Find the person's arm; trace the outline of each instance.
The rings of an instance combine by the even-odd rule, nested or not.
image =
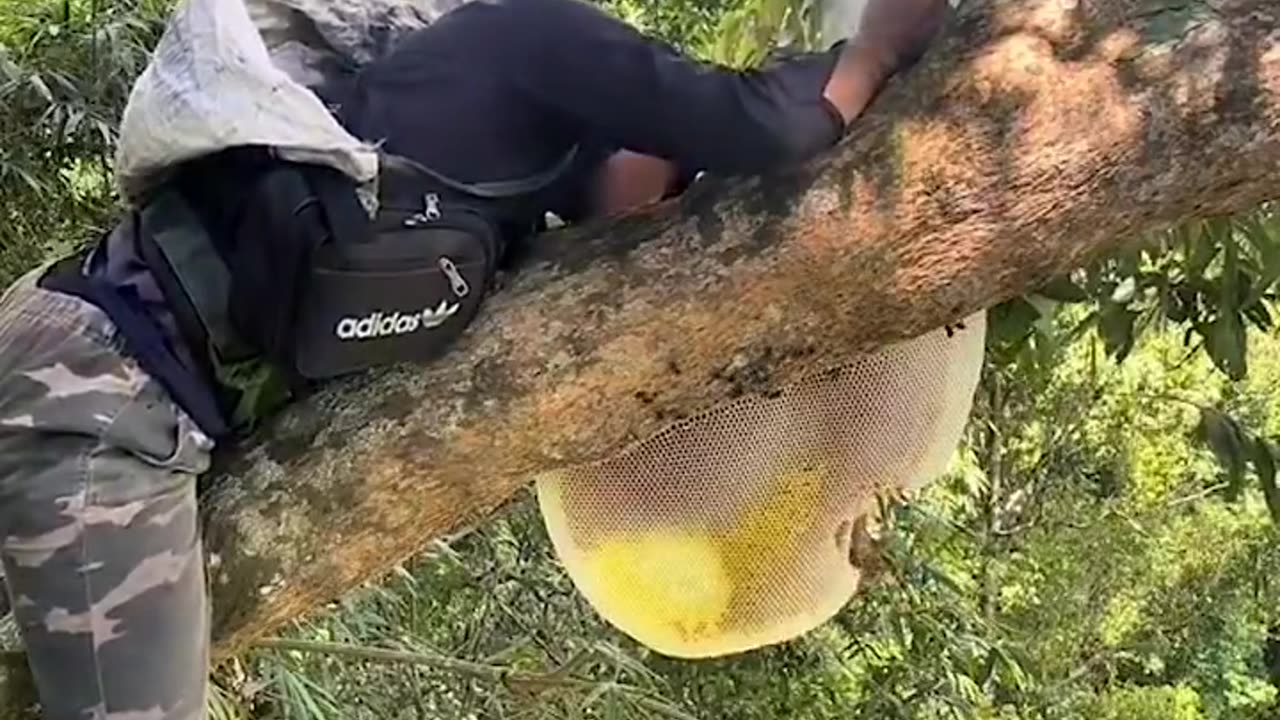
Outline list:
[[[655,156],[642,154],[627,150],[621,150],[612,154],[602,162],[589,182],[587,188],[587,217],[597,217],[617,215],[661,200],[673,191],[680,176],[677,164]]]
[[[808,158],[833,144],[896,67],[886,67],[885,59],[902,55],[902,48],[881,49],[877,36],[899,42],[901,38],[864,22],[860,40],[823,52],[798,54],[749,71],[739,71],[695,60],[579,0],[496,0],[511,41],[503,48],[511,88],[579,126],[584,133],[603,136],[618,146],[717,174],[756,173]],[[880,15],[893,14],[892,7],[946,4],[944,0],[871,0],[885,6]]]
[[[845,44],[838,63],[824,90],[824,96],[839,108],[847,124],[852,122],[869,104],[885,81],[893,74],[916,63],[939,31],[950,7],[948,0],[868,0],[856,34]]]

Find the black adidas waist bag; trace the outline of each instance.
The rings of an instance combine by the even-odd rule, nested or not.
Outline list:
[[[348,236],[343,221],[330,217],[331,234],[314,249],[297,301],[293,346],[296,367],[304,377],[319,378],[395,361],[429,359],[449,344],[471,323],[490,285],[502,247],[494,226],[476,211],[457,202],[445,202],[438,193],[429,192],[383,205],[373,222],[353,227],[362,231]],[[241,323],[255,310],[244,306]]]
[[[429,360],[451,344],[473,320],[490,285],[503,247],[495,226],[476,209],[434,190],[433,184],[407,166],[382,172],[377,215],[370,219],[359,202],[352,182],[334,171],[317,168],[275,170],[262,180],[262,193],[247,205],[241,232],[258,239],[241,236],[233,267],[232,318],[271,359],[290,365],[303,378],[320,379],[393,362]],[[281,280],[292,277],[294,288]]]
[[[185,169],[182,187],[211,233],[223,268],[196,261],[201,253],[182,250],[162,233],[142,233],[159,248],[173,283],[181,286],[186,311],[177,315],[195,317],[197,342],[232,357],[249,352],[263,356],[291,374],[310,380],[328,378],[381,365],[429,360],[448,348],[473,320],[491,286],[504,245],[488,210],[501,199],[527,196],[553,181],[573,158],[536,177],[515,181],[469,185],[456,182],[401,157],[384,156],[379,181],[377,213],[371,218],[360,203],[355,182],[331,168],[284,161],[267,152],[217,155]],[[211,285],[225,287],[224,299],[206,289]],[[221,283],[211,276],[224,271]]]

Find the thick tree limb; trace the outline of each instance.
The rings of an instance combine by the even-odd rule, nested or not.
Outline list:
[[[294,408],[231,460],[206,500],[218,650],[234,653],[256,636],[379,574],[438,536],[478,523],[540,471],[604,456],[680,417],[710,408],[734,395],[768,390],[852,353],[926,331],[1018,294],[1143,232],[1193,217],[1240,211],[1280,195],[1280,6],[1270,0],[973,0],[926,64],[889,90],[841,148],[796,171],[697,191],[680,201],[607,225],[546,239],[452,354],[427,367],[393,369],[345,382]]]

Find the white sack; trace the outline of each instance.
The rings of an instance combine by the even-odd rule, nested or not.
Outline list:
[[[361,66],[384,54],[405,34],[435,21],[437,17],[469,0],[246,0],[246,5],[276,65],[296,80],[308,86],[316,86],[344,68]]]
[[[275,146],[287,159],[320,163],[334,168],[363,183],[377,177],[376,149],[352,136],[334,119],[317,95],[307,88],[322,79],[326,70],[362,64],[382,53],[405,32],[424,25],[464,0],[183,0],[175,9],[147,68],[137,79],[122,118],[116,157],[116,178],[126,200],[134,203],[176,164],[233,146],[249,144]]]

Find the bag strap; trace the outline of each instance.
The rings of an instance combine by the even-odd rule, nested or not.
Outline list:
[[[559,178],[571,167],[579,152],[579,145],[574,145],[550,168],[529,177],[505,180],[470,183],[456,180],[407,157],[390,153],[381,153],[381,161],[384,167],[392,169],[407,168],[431,178],[452,189],[484,199],[503,199],[531,193],[544,189]]]
[[[260,356],[233,327],[227,305],[231,289],[231,269],[213,241],[202,219],[177,188],[170,186],[152,195],[147,205],[136,212],[135,245],[165,297],[199,373],[218,388],[213,395],[226,422],[227,433],[247,433],[266,413],[289,399],[307,396],[310,386],[284,368],[254,361]]]
[[[348,245],[358,243],[368,238],[371,226],[371,219],[360,202],[356,184],[351,178],[332,168],[317,166],[311,166],[307,168],[306,176],[324,212],[335,242]]]
[[[231,279],[230,271],[199,218],[178,192],[170,190],[157,195],[138,212],[139,228],[134,243],[161,285],[184,329],[199,330],[202,337],[187,337],[187,341],[202,350],[210,343],[220,350],[236,355],[246,354],[247,347],[232,328],[226,314],[211,310],[221,306],[230,292]]]

